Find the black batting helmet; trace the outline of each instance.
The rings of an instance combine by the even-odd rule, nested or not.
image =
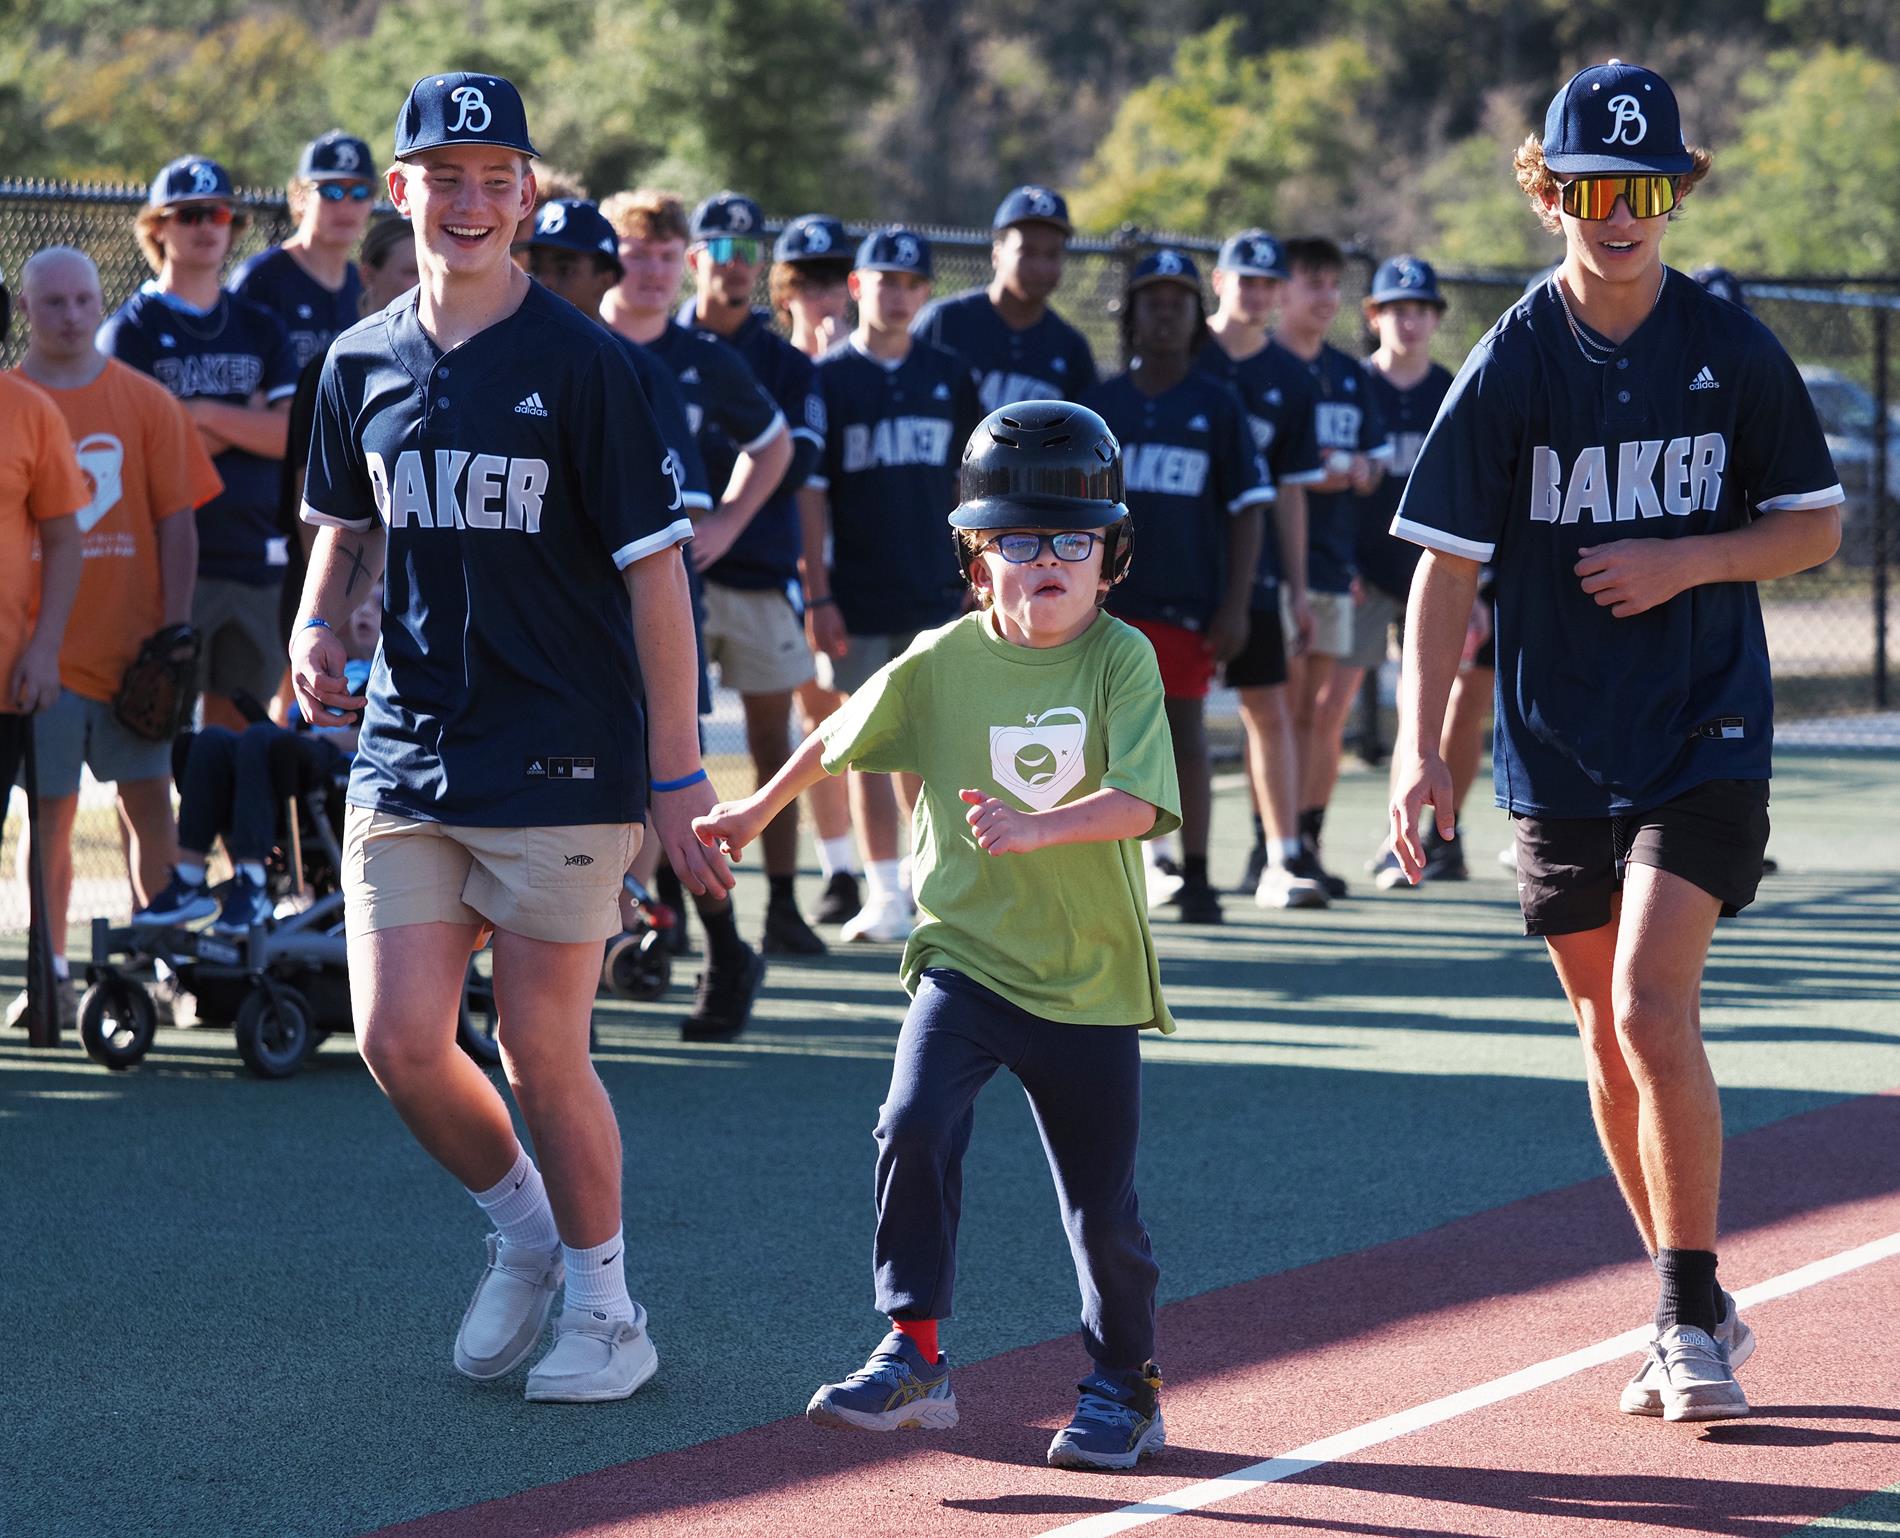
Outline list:
[[[1105,531],[1104,574],[1112,581],[1122,580],[1132,555],[1132,523],[1124,499],[1120,445],[1103,419],[1094,411],[1068,401],[1038,400],[1017,403],[995,410],[980,423],[966,445],[960,468],[960,498],[948,521],[956,530],[1040,529]],[[966,580],[973,555],[971,543],[956,535]]]

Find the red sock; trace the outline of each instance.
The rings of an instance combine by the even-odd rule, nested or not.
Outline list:
[[[895,1330],[909,1338],[928,1364],[934,1365],[939,1361],[938,1320],[912,1320],[892,1319],[891,1322]]]

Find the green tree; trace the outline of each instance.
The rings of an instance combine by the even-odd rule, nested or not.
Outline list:
[[[1249,223],[1352,234],[1354,186],[1374,160],[1377,138],[1366,109],[1377,72],[1365,47],[1349,38],[1254,55],[1238,51],[1239,21],[1232,18],[1180,44],[1170,70],[1129,94],[1085,172],[1072,207],[1083,226],[1105,231],[1128,221],[1150,229],[1223,231]]]
[[[1810,54],[1780,53],[1742,83],[1745,110],[1738,142],[1719,150],[1710,180],[1688,202],[1670,256],[1679,265],[1714,261],[1743,272],[1885,274],[1900,270],[1900,69],[1860,50],[1829,47]]]

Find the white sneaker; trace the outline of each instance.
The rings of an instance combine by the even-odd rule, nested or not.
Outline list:
[[[911,903],[900,894],[875,893],[868,897],[862,908],[841,926],[840,939],[847,942],[864,941],[891,943],[905,941],[916,925],[916,912]]]
[[[1150,864],[1145,866],[1146,894],[1146,904],[1150,914],[1168,904],[1180,891],[1185,883],[1185,877],[1171,867]]]
[[[555,1295],[564,1281],[564,1267],[559,1246],[548,1252],[503,1244],[495,1233],[486,1237],[488,1263],[466,1311],[455,1342],[454,1365],[462,1374],[481,1381],[489,1381],[513,1371],[531,1352],[541,1337]]]
[[[1308,878],[1296,875],[1280,864],[1270,864],[1263,870],[1254,894],[1255,905],[1265,909],[1321,909],[1329,906],[1329,898],[1319,883]]]
[[[636,1303],[634,1321],[614,1319],[599,1311],[565,1306],[556,1326],[556,1343],[550,1352],[529,1371],[524,1398],[532,1402],[589,1403],[627,1399],[657,1371],[657,1353],[646,1331],[646,1310]]]
[[[1664,1388],[1668,1377],[1656,1342],[1653,1338],[1646,1348],[1642,1366],[1620,1393],[1619,1408],[1623,1413],[1658,1418],[1665,1414]],[[1741,1320],[1733,1297],[1724,1291],[1726,1315],[1715,1331],[1714,1339],[1726,1352],[1730,1372],[1739,1368],[1753,1353],[1756,1344],[1753,1330]]]

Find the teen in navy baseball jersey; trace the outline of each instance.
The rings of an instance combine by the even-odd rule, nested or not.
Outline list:
[[[772,329],[768,312],[752,308],[752,293],[765,266],[764,217],[756,202],[730,190],[707,199],[693,211],[690,229],[696,296],[682,307],[680,320],[718,336],[738,353],[793,427],[791,460],[784,473],[723,556],[706,567],[706,643],[725,684],[744,698],[748,748],[759,784],[767,782],[792,753],[789,723],[793,692],[816,676],[805,638],[798,572],[802,539],[795,493],[817,458],[822,439],[806,419],[813,378],[813,362]],[[795,806],[774,821],[760,840],[769,893],[761,945],[767,954],[823,955],[826,947],[799,911],[796,896],[798,818]],[[719,433],[710,441],[713,473],[727,476],[737,458],[730,439]]]
[[[673,318],[691,230],[680,200],[658,189],[640,189],[610,197],[601,209],[617,233],[624,278],[602,301],[601,318],[622,335],[643,344],[674,373],[705,463],[731,467],[724,482],[712,481],[719,499],[713,511],[698,521],[689,562],[701,672],[701,714],[712,709],[706,670],[709,649],[703,573],[750,524],[788,467],[794,450],[783,415],[738,353],[712,334]],[[739,936],[731,899],[723,893],[704,893],[694,903],[707,935],[709,966],[700,976],[693,1009],[680,1023],[683,1039],[730,1040],[744,1030],[765,969],[764,961]],[[637,868],[640,879],[658,879],[662,896],[671,903],[679,896],[666,873]]]
[[[1324,765],[1337,751],[1333,722],[1343,723],[1352,700],[1341,697],[1334,674],[1336,660],[1348,656],[1352,648],[1354,557],[1357,529],[1356,500],[1375,485],[1386,449],[1384,427],[1371,403],[1358,361],[1324,339],[1339,309],[1343,253],[1329,240],[1309,238],[1289,241],[1285,250],[1291,275],[1276,335],[1305,364],[1316,393],[1316,431],[1327,477],[1308,486],[1308,595],[1313,624],[1306,648],[1289,659],[1289,687],[1299,759],[1300,826],[1303,845],[1329,897],[1346,896],[1347,883],[1323,868],[1319,846],[1330,788]]]
[[[1229,385],[1242,400],[1256,449],[1267,461],[1276,491],[1272,521],[1261,544],[1245,645],[1226,665],[1225,680],[1237,692],[1254,814],[1255,842],[1239,887],[1262,906],[1276,908],[1325,907],[1327,893],[1306,864],[1297,824],[1297,747],[1286,686],[1288,650],[1300,651],[1313,628],[1307,596],[1307,486],[1325,478],[1315,431],[1316,394],[1304,364],[1268,335],[1289,275],[1281,242],[1263,230],[1242,231],[1225,241],[1212,276],[1217,308],[1209,322],[1210,342],[1196,357],[1196,368]],[[1283,627],[1280,591],[1285,586],[1291,627]]]
[[[350,256],[365,231],[375,204],[376,170],[366,143],[335,129],[306,145],[288,189],[290,204],[299,221],[297,230],[284,242],[248,258],[233,272],[230,291],[270,310],[285,323],[300,368],[320,355],[335,335],[360,318],[361,278]]]
[[[597,324],[525,277],[510,260],[510,240],[536,200],[525,117],[514,86],[496,76],[450,72],[419,80],[398,118],[390,197],[416,230],[420,286],[335,340],[324,367],[306,487],[306,518],[320,526],[291,657],[299,704],[315,724],[364,712],[343,851],[350,969],[359,1044],[372,1071],[421,1143],[466,1186],[497,1229],[454,1347],[456,1368],[483,1382],[509,1374],[534,1351],[564,1278],[566,1294],[553,1348],[528,1374],[528,1399],[591,1403],[629,1396],[658,1366],[643,1311],[628,1295],[614,1113],[588,1059],[588,1024],[604,939],[617,932],[619,882],[647,820],[688,885],[730,885],[730,872],[680,841],[712,799],[696,743],[689,599],[679,547],[692,533],[676,470],[624,349]],[[492,933],[510,1076],[542,1168],[523,1151],[497,1088],[453,1046],[468,955]],[[379,575],[385,580],[385,623],[365,698],[348,691],[336,627]]]
[[[1191,365],[1207,338],[1198,272],[1190,257],[1169,247],[1143,258],[1132,271],[1121,316],[1128,371],[1097,386],[1083,401],[1105,419],[1121,445],[1127,502],[1143,558],[1110,595],[1109,609],[1147,635],[1158,654],[1182,795],[1183,884],[1173,896],[1186,922],[1220,923],[1220,903],[1206,875],[1212,784],[1204,721],[1204,701],[1216,666],[1237,654],[1244,642],[1264,515],[1275,494],[1266,467],[1255,449],[1242,404],[1230,388]]]
[[[289,537],[278,521],[279,477],[287,442],[288,411],[298,380],[297,361],[281,322],[264,308],[226,294],[220,285],[221,268],[244,221],[224,167],[201,157],[182,157],[161,170],[134,225],[141,248],[155,274],[100,328],[99,349],[155,377],[186,405],[225,485],[222,494],[197,509],[199,556],[192,621],[202,638],[199,684],[206,692],[206,721],[241,731],[247,720],[230,701],[237,693],[268,702],[284,673],[278,599],[288,560]]]
[[[1807,391],[1787,354],[1761,324],[1662,264],[1669,217],[1709,166],[1707,152],[1686,147],[1670,86],[1653,72],[1616,61],[1579,72],[1553,99],[1542,135],[1517,152],[1518,179],[1548,229],[1562,230],[1567,254],[1554,277],[1509,310],[1471,352],[1428,435],[1400,505],[1395,531],[1426,546],[1408,604],[1401,775],[1392,808],[1393,835],[1408,875],[1419,871],[1418,817],[1429,800],[1442,837],[1452,834],[1453,786],[1435,745],[1482,561],[1498,567],[1496,793],[1515,821],[1520,899],[1528,932],[1544,936],[1585,1041],[1593,1112],[1605,1150],[1660,1279],[1655,1338],[1619,1404],[1626,1413],[1696,1421],[1748,1413],[1734,1372],[1754,1342],[1716,1278],[1717,1199],[1722,1159],[1721,1107],[1700,1037],[1698,985],[1717,919],[1751,901],[1762,869],[1772,728],[1769,664],[1756,583],[1816,566],[1838,548],[1841,489]]]
[[[860,311],[856,330],[816,363],[814,424],[825,444],[801,494],[807,626],[817,659],[818,682],[841,703],[921,632],[951,619],[964,605],[962,575],[941,523],[955,504],[962,448],[984,413],[966,360],[911,333],[917,312],[929,297],[932,262],[929,242],[913,231],[897,226],[868,235],[858,248],[849,284]],[[898,941],[908,935],[916,914],[901,881],[897,803],[889,777],[854,771],[849,783],[854,815],[866,855],[869,894],[866,903],[840,930],[846,940]]]
[[[963,355],[977,374],[981,403],[986,410],[1028,399],[1077,399],[1097,382],[1095,366],[1087,340],[1049,306],[1050,298],[1061,284],[1066,244],[1073,232],[1064,198],[1050,189],[1028,185],[1011,190],[993,217],[993,278],[989,285],[929,303],[913,326],[918,336]]]

